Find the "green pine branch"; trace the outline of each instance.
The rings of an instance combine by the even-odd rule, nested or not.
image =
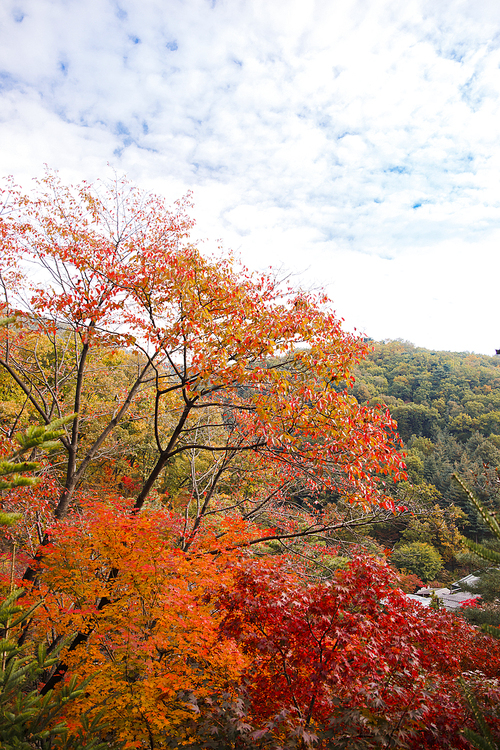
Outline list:
[[[500,541],[500,525],[496,519],[485,507],[481,502],[464,483],[456,473],[454,473],[453,477],[467,496],[470,502],[476,509],[483,520],[496,538]]]
[[[488,740],[472,730],[467,728],[463,730],[464,735],[471,745],[478,750],[498,750],[498,745],[493,744]]]
[[[500,627],[495,626],[487,624],[483,624],[481,628],[483,631],[495,638],[500,640]]]
[[[462,541],[464,545],[468,547],[476,556],[480,558],[496,564],[500,564],[500,553],[497,551],[484,546],[462,536]]]
[[[500,746],[495,741],[485,721],[484,716],[478,705],[476,700],[463,677],[459,678],[461,686],[481,733],[481,735],[469,729],[464,729],[464,734],[471,744],[478,750],[500,750]]]
[[[34,425],[29,427],[25,430],[16,434],[15,437],[20,447],[13,455],[13,457],[20,456],[33,448],[42,447],[45,452],[49,452],[59,447],[59,443],[58,439],[64,435],[63,427],[74,420],[77,415],[75,413],[53,421],[46,425]]]
[[[16,434],[15,438],[20,447],[16,450],[6,459],[0,461],[0,491],[22,486],[34,486],[39,480],[35,477],[28,477],[25,473],[36,471],[41,467],[38,461],[19,460],[27,452],[37,448],[49,452],[53,450],[59,446],[58,439],[64,435],[64,425],[70,422],[75,418],[75,413],[61,419],[54,420],[46,425],[32,425],[25,430]],[[0,523],[12,523],[4,516],[3,522],[0,518]]]
[[[487,725],[483,714],[475,698],[464,679],[460,676],[460,682],[464,693],[481,733],[480,734],[469,729],[464,729],[464,734],[472,746],[478,750],[500,750],[500,745],[495,742]],[[457,475],[453,473],[453,477],[465,493],[495,537],[500,541],[500,526],[495,518],[484,506]],[[478,557],[496,563],[500,562],[500,555],[495,551],[466,539],[465,543]],[[482,630],[500,640],[500,628],[489,625],[483,625]]]

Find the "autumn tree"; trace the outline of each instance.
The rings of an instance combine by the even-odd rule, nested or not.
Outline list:
[[[224,518],[236,516],[249,523],[266,513],[266,527],[232,544],[256,545],[270,538],[269,529],[276,519],[274,538],[293,539],[328,531],[332,524],[325,515],[303,511],[295,520],[283,511],[293,493],[330,488],[351,502],[394,508],[386,484],[405,476],[394,423],[387,410],[361,406],[346,390],[351,368],[366,352],[360,339],[343,331],[327,297],[293,289],[270,274],[251,274],[230,256],[210,257],[189,242],[188,197],[170,210],[159,197],[141,193],[125,180],[65,187],[56,174],[48,173],[30,196],[9,182],[4,193],[0,232],[5,314],[17,317],[2,333],[0,365],[13,382],[12,409],[3,429],[9,436],[17,423],[73,416],[61,437],[62,455],[47,462],[43,470],[59,490],[52,500],[53,518],[62,522],[73,508],[79,510],[92,489],[87,480],[92,469],[104,473],[119,453],[128,457],[133,472],[134,454],[123,432],[131,434],[140,423],[153,441],[147,471],[140,477],[129,512],[135,516],[157,500],[162,478],[182,459],[185,472],[181,492],[183,521],[177,544],[187,553],[207,523],[219,541],[227,535]],[[115,565],[105,567],[110,590],[97,588],[97,612],[112,612],[124,571],[120,557]],[[42,545],[24,577],[26,582],[46,574],[50,537],[42,527]],[[71,652],[88,642],[94,628],[82,625],[71,644]],[[69,659],[46,682],[42,690],[51,690],[70,667]],[[101,496],[115,494],[112,480],[98,489]]]
[[[361,340],[343,331],[325,296],[304,293],[279,282],[273,275],[253,275],[229,257],[209,257],[189,242],[188,196],[170,211],[159,197],[142,193],[125,180],[65,187],[57,175],[49,172],[30,196],[9,182],[4,192],[1,222],[2,276],[7,314],[15,313],[18,321],[3,331],[0,364],[17,388],[18,408],[10,422],[37,417],[45,422],[76,413],[61,441],[66,456],[57,475],[62,489],[54,505],[54,517],[63,519],[91,467],[123,448],[115,439],[119,425],[129,427],[141,420],[151,423],[155,453],[136,493],[135,512],[140,510],[163,474],[180,454],[187,457],[185,545],[197,532],[204,516],[225,505],[215,501],[219,488],[231,487],[229,506],[241,505],[247,515],[270,503],[280,504],[301,485],[313,494],[321,487],[333,487],[351,501],[392,506],[384,482],[400,478],[405,467],[398,451],[395,424],[386,411],[359,405],[342,385],[351,381],[350,368],[366,353]],[[117,365],[115,379],[106,386],[106,364],[114,355]],[[36,282],[28,270],[37,268]]]
[[[55,518],[65,516],[76,488],[116,427],[134,403],[159,351],[151,353],[127,372],[115,392],[112,410],[102,401],[97,408],[106,407],[104,416],[97,420],[101,428],[88,444],[81,438],[86,426],[96,420],[95,406],[91,402],[96,390],[95,363],[108,352],[132,343],[132,328],[125,307],[126,293],[116,279],[118,272],[125,287],[133,270],[130,256],[139,254],[142,243],[149,242],[172,248],[185,236],[190,224],[180,203],[172,213],[156,198],[145,199],[130,189],[125,197],[120,193],[118,184],[102,198],[85,183],[74,190],[63,187],[56,175],[48,173],[34,196],[24,196],[10,181],[4,191],[0,231],[2,258],[1,279],[4,290],[6,312],[17,312],[18,322],[3,330],[1,365],[12,378],[23,400],[19,399],[19,409],[13,420],[14,426],[27,410],[46,423],[72,412],[76,414],[61,442],[66,454],[61,492],[54,509]],[[108,261],[116,264],[114,279],[108,281],[100,271]],[[6,425],[5,430],[12,433],[12,425]],[[29,270],[37,272],[28,278]]]
[[[255,530],[240,519],[224,519],[224,537],[220,539],[221,524],[206,525],[193,543],[191,555],[183,552],[178,544],[183,524],[182,515],[162,509],[149,509],[147,513],[133,514],[131,501],[108,498],[104,503],[96,499],[85,504],[82,513],[71,513],[52,527],[51,544],[44,558],[44,575],[39,584],[31,588],[33,598],[43,596],[44,608],[38,610],[31,626],[32,637],[39,639],[70,636],[75,632],[86,634],[85,638],[71,640],[57,669],[90,680],[92,686],[66,710],[65,720],[79,730],[81,715],[93,722],[103,710],[114,741],[127,743],[127,747],[165,747],[165,737],[172,736],[193,716],[193,710],[185,694],[192,692],[202,698],[238,682],[241,671],[247,661],[230,639],[222,638],[218,628],[221,618],[206,595],[224,583],[231,587],[233,560],[241,557],[240,548]],[[44,679],[42,695],[51,693],[46,685],[54,685],[57,695],[59,680]],[[117,577],[110,574],[115,570],[121,571]]]
[[[399,747],[456,750],[468,747],[460,734],[464,725],[474,726],[456,678],[464,672],[484,710],[486,723],[495,731],[497,711],[492,701],[499,696],[500,655],[492,649],[492,639],[449,613],[426,610],[402,596],[394,573],[383,560],[361,554],[322,583],[305,581],[296,558],[248,554],[244,544],[259,531],[240,518],[210,516],[186,553],[177,545],[183,524],[182,515],[162,509],[131,515],[131,501],[90,501],[81,513],[73,513],[53,526],[51,546],[44,560],[45,573],[32,596],[43,596],[44,607],[37,610],[32,627],[33,636],[87,632],[89,637],[64,652],[70,674],[93,678],[88,691],[68,706],[63,718],[79,732],[80,715],[93,720],[104,706],[110,742],[127,741],[128,747],[147,748],[309,748],[347,747],[351,748]],[[113,569],[121,570],[118,578],[109,577]],[[103,597],[109,601],[105,608],[98,606]],[[476,685],[480,672],[485,683]]]

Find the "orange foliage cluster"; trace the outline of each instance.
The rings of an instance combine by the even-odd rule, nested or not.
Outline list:
[[[115,741],[124,740],[128,748],[209,747],[214,738],[225,748],[232,732],[239,736],[243,747],[280,747],[293,740],[300,747],[326,748],[332,737],[353,747],[378,747],[391,736],[397,747],[458,749],[469,747],[459,732],[471,718],[456,679],[462,672],[480,670],[489,683],[488,691],[477,691],[496,725],[491,681],[500,678],[500,655],[492,640],[449,613],[429,611],[406,599],[396,584],[395,573],[383,562],[367,556],[354,558],[348,570],[339,570],[329,582],[306,584],[296,562],[282,556],[258,558],[244,546],[257,532],[248,524],[228,517],[215,528],[205,527],[187,554],[180,549],[183,518],[163,510],[131,515],[129,500],[104,503],[90,502],[80,512],[53,527],[43,563],[43,575],[31,591],[31,597],[44,599],[32,627],[32,637],[38,640],[79,632],[86,637],[63,657],[70,673],[92,677],[91,686],[80,700],[68,707],[66,719],[75,727],[82,713],[96,713],[104,708]]]

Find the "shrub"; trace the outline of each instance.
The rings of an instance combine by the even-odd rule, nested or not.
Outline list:
[[[410,594],[414,593],[423,586],[423,582],[418,576],[413,573],[402,573],[399,578],[400,587],[403,592]]]
[[[466,620],[470,623],[477,626],[486,625],[497,627],[500,627],[500,607],[491,604],[480,608],[473,606],[464,607],[462,613]]]
[[[399,570],[414,574],[420,578],[426,583],[434,579],[443,566],[443,561],[441,556],[437,550],[430,544],[421,542],[415,542],[410,544],[406,544],[394,550],[391,556],[391,564]]]

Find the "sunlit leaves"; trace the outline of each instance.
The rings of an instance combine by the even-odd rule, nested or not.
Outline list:
[[[207,591],[232,579],[225,548],[240,545],[249,534],[248,524],[226,524],[223,545],[210,530],[200,536],[190,556],[183,553],[179,546],[183,519],[164,511],[153,511],[137,516],[130,515],[130,504],[87,502],[84,514],[76,514],[53,528],[51,545],[44,556],[42,581],[32,594],[44,597],[44,607],[37,619],[37,633],[71,634],[77,631],[88,636],[84,642],[64,657],[71,671],[83,677],[92,676],[92,688],[67,715],[75,721],[83,710],[92,716],[104,705],[118,738],[129,741],[131,747],[140,747],[150,731],[155,737],[174,732],[176,725],[192,717],[192,710],[180,696],[183,691],[192,691],[202,696],[213,690],[225,690],[228,683],[236,680],[246,660],[231,640],[220,638],[218,627],[220,618],[206,597]],[[104,598],[108,601],[105,607],[98,605]],[[112,575],[119,568],[119,576]]]
[[[492,651],[492,640],[447,612],[425,609],[404,598],[392,570],[381,560],[358,555],[347,568],[336,570],[328,582],[306,583],[300,574],[300,565],[285,557],[267,558],[241,551],[257,531],[247,523],[213,517],[213,529],[207,524],[193,542],[188,555],[179,548],[184,523],[178,514],[152,510],[133,517],[126,502],[87,503],[82,511],[53,527],[52,544],[44,559],[44,577],[32,594],[44,597],[33,625],[33,635],[63,635],[77,630],[88,637],[64,656],[70,671],[92,679],[91,687],[66,714],[75,727],[83,710],[91,718],[103,705],[115,739],[127,740],[129,747],[175,746],[176,737],[192,747],[212,730],[222,744],[235,731],[234,720],[247,741],[261,739],[274,748],[299,736],[325,750],[331,737],[353,748],[384,746],[392,736],[397,747],[465,749],[461,729],[470,717],[456,678],[465,671],[481,670],[489,692],[482,691],[480,679],[474,682],[478,701],[487,701],[500,673],[499,655]],[[228,708],[227,723],[216,710],[220,701]]]
[[[67,455],[66,476],[56,514],[60,518],[68,511],[76,486],[87,476],[109,475],[112,452],[127,450],[126,430],[138,433],[148,453],[149,473],[143,472],[135,509],[140,509],[160,476],[180,453],[210,456],[214,467],[226,462],[214,481],[225,481],[242,451],[253,451],[258,457],[260,476],[279,477],[270,494],[294,476],[316,493],[329,487],[356,502],[393,507],[383,482],[404,477],[404,465],[393,421],[385,410],[360,406],[343,386],[352,382],[352,369],[366,353],[364,342],[343,330],[325,295],[303,292],[269,274],[256,274],[241,266],[230,254],[213,258],[190,243],[189,195],[170,209],[159,196],[142,193],[124,179],[65,187],[57,173],[48,172],[32,194],[25,195],[12,184],[8,186],[2,240],[7,255],[18,267],[38,269],[27,299],[6,282],[6,309],[19,308],[18,325],[4,338],[2,364],[25,396],[24,414],[34,411],[46,420],[78,411],[64,445]],[[197,481],[191,468],[184,480],[195,496]],[[131,450],[126,459],[136,462]]]

